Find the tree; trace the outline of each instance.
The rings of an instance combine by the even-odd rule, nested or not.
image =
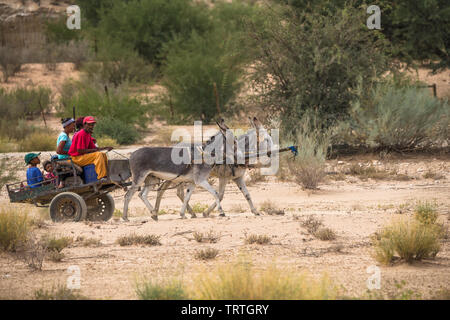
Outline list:
[[[251,29],[251,35],[259,48],[253,85],[262,106],[269,115],[280,119],[282,128],[288,133],[296,133],[298,122],[307,110],[313,110],[323,121],[323,128],[328,127],[337,120],[346,116],[351,103],[357,96],[356,87],[360,84],[367,89],[390,67],[388,60],[384,53],[386,45],[378,31],[368,30],[365,25],[366,13],[348,6],[336,11],[336,15],[326,16],[319,13],[300,12],[292,9],[280,10],[269,9],[266,28],[262,30],[257,28]]]

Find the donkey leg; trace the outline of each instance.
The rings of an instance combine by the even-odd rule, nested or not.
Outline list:
[[[157,196],[155,204],[154,213],[156,215],[158,214],[160,205],[163,195],[167,189],[168,188],[169,188],[172,183],[171,181],[165,181],[157,192]]]
[[[260,214],[254,206],[252,202],[251,197],[249,193],[245,184],[244,177],[242,176],[233,180],[239,188],[243,194],[247,201],[251,209],[251,212],[255,215],[260,215]]]
[[[225,178],[220,177],[219,180],[219,198],[221,202],[222,200],[224,195],[225,189],[227,183],[227,179]],[[204,217],[206,217],[210,215],[210,214],[214,209],[217,205],[217,203],[215,202],[203,213]]]
[[[184,203],[184,188],[183,184],[180,184],[177,188],[177,195],[180,200]],[[191,216],[191,218],[196,218],[196,215],[193,210],[190,206],[191,205],[187,204],[187,209]]]
[[[215,198],[217,207],[220,213],[219,216],[223,217],[225,214],[221,206],[220,199],[218,194],[216,190],[209,184],[207,180],[204,180],[201,182],[197,184],[199,185],[211,193],[214,197]]]
[[[122,219],[125,221],[129,221],[128,216],[127,218],[128,208],[129,202],[130,202],[134,194],[138,189],[138,186],[135,184],[133,184],[127,192],[124,198],[124,203],[123,214]]]
[[[185,212],[186,209],[188,205],[188,203],[192,194],[195,189],[195,184],[191,183],[190,183],[187,188],[187,192],[185,197],[184,200],[180,213],[182,219],[186,219]]]
[[[148,197],[148,193],[150,190],[150,186],[146,184],[143,189],[139,194],[140,199],[143,201],[150,213],[153,220],[157,221],[158,219],[157,213],[154,213],[153,208],[149,201],[148,200],[147,195]]]

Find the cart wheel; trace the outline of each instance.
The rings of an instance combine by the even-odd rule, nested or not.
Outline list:
[[[96,198],[87,201],[88,209],[87,219],[91,221],[108,221],[112,216],[115,208],[115,204],[114,200],[112,196],[108,194],[104,194]]]
[[[72,221],[77,222],[86,218],[87,212],[87,208],[86,203],[83,198],[79,195],[75,193],[69,192],[64,192],[55,196],[52,200],[49,208],[50,214],[52,221],[56,222],[67,221]]]

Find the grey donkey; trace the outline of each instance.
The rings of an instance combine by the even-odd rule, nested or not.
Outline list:
[[[219,198],[221,202],[224,195],[226,185],[230,179],[237,185],[247,201],[253,214],[259,215],[258,211],[254,206],[250,194],[247,189],[244,178],[247,166],[234,164],[235,165],[216,165],[212,170],[211,175],[219,178]],[[272,138],[267,131],[255,116],[253,119],[249,118],[251,124],[254,129],[237,138],[238,142],[237,144],[239,148],[244,148],[245,151],[251,150],[252,151],[266,152],[272,150],[274,144]],[[174,183],[169,180],[163,183],[157,193],[157,197],[154,211],[152,212],[153,216],[157,215],[162,197],[164,193]],[[177,195],[184,204],[184,185],[180,184],[177,188]],[[214,203],[202,214],[206,217],[213,211],[218,204]],[[257,142],[259,149],[255,150],[250,149],[250,141],[256,137],[258,141],[252,141],[252,145],[255,146]],[[192,217],[196,217],[188,203],[187,208]],[[221,124],[226,128],[229,129],[225,124]]]
[[[123,214],[122,218],[128,222],[128,208],[130,200],[139,187],[144,184],[143,190],[138,195],[152,214],[152,218],[157,220],[157,214],[154,214],[154,210],[147,197],[152,185],[160,180],[165,180],[175,183],[183,183],[187,185],[187,192],[185,197],[183,194],[183,205],[180,211],[181,218],[185,218],[185,211],[188,205],[189,200],[196,186],[201,186],[212,194],[221,216],[226,216],[220,204],[220,199],[216,190],[207,181],[215,164],[204,163],[198,164],[184,163],[176,164],[173,160],[172,154],[180,151],[174,147],[146,147],[138,149],[131,154],[129,162],[132,175],[132,185],[125,195]],[[202,150],[212,150],[211,156],[224,155],[227,144],[235,145],[237,142],[233,134],[225,127],[221,123],[217,123],[220,129],[218,133],[212,137],[202,146]],[[194,146],[190,148],[192,154]]]

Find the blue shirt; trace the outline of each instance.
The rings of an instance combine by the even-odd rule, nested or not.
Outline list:
[[[63,151],[68,152],[72,143],[72,141],[69,136],[65,132],[61,132],[57,140],[57,147],[58,147],[61,141],[65,141],[65,144],[63,148]],[[58,159],[69,159],[69,155],[58,155]]]
[[[26,177],[27,175],[27,183],[30,188],[34,188],[39,187],[42,185],[40,184],[36,184],[43,181],[44,180],[41,171],[36,167],[29,167],[27,170]]]

